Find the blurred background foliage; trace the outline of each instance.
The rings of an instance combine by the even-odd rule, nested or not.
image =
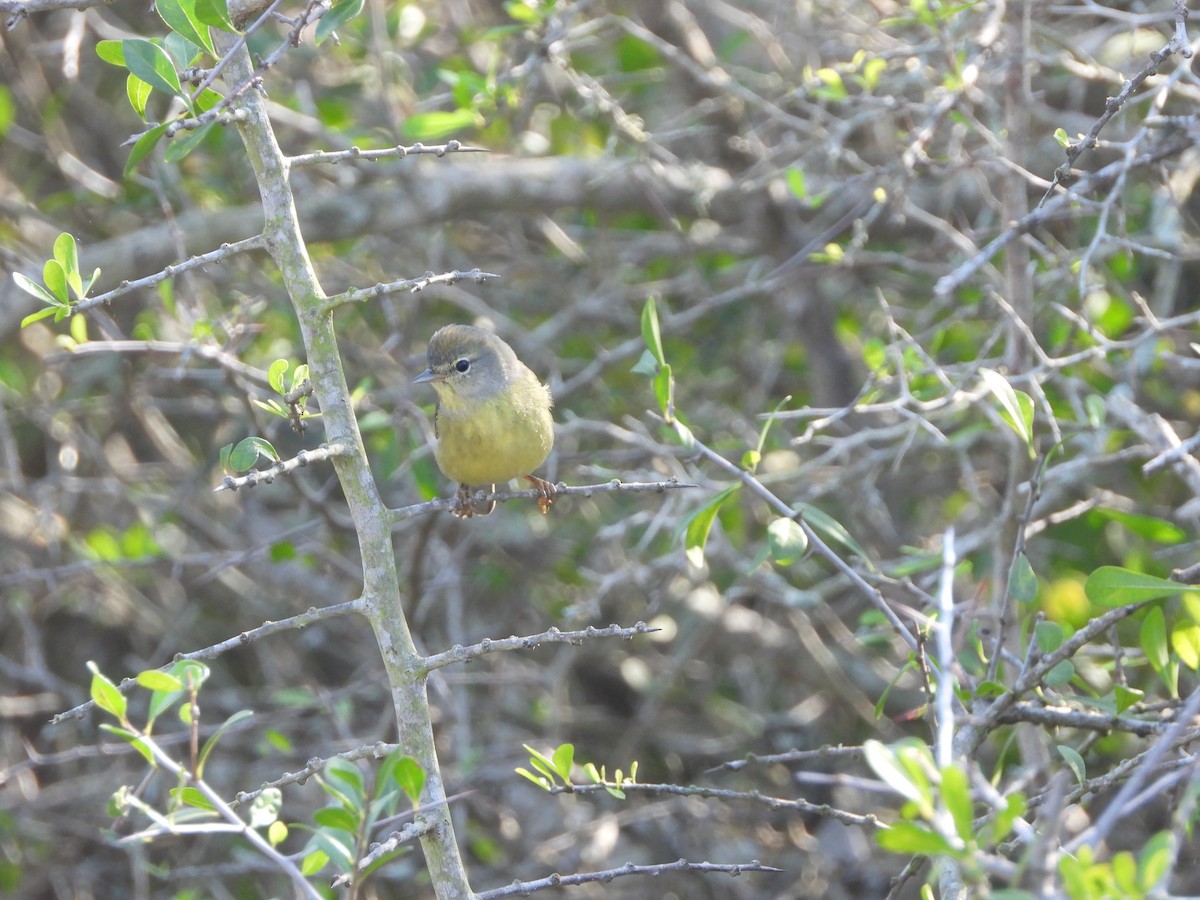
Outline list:
[[[786,870],[779,876],[663,876],[653,897],[880,897],[906,860],[875,848],[870,834],[818,817],[702,798],[547,797],[512,772],[537,748],[573,741],[579,757],[661,782],[699,782],[881,813],[895,805],[848,776],[868,770],[838,758],[709,772],[742,756],[930,734],[923,677],[865,597],[815,555],[783,567],[764,558],[769,507],[743,491],[722,506],[699,569],[686,561],[680,523],[731,481],[662,429],[648,380],[637,372],[642,304],[656,297],[680,415],[701,441],[735,462],[758,445],[767,414],[782,405],[762,444],[758,475],[779,497],[832,516],[862,551],[838,550],[920,629],[948,524],[959,534],[957,647],[968,670],[996,625],[1019,530],[1040,587],[1010,622],[1009,650],[1022,655],[1035,611],[1073,631],[1095,615],[1081,584],[1095,567],[1113,563],[1163,576],[1195,560],[1195,484],[1171,468],[1141,470],[1158,449],[1144,423],[1113,408],[1117,393],[1188,437],[1200,412],[1196,341],[1195,121],[1197,80],[1177,57],[1146,82],[1076,164],[1077,179],[1123,159],[1128,167],[1033,224],[949,294],[937,282],[1037,205],[1065,156],[1056,129],[1076,139],[1174,31],[1170,4],[837,2],[372,0],[330,40],[298,45],[263,78],[279,140],[288,154],[458,139],[490,153],[300,167],[292,174],[306,240],[326,292],[472,266],[503,277],[355,305],[335,314],[345,363],[374,470],[392,507],[451,492],[431,461],[432,393],[414,385],[429,334],[451,320],[493,326],[554,389],[559,438],[544,475],[570,483],[683,477],[696,491],[562,499],[545,519],[529,504],[506,503],[489,519],[415,518],[394,536],[414,632],[427,653],[486,637],[644,620],[663,629],[654,637],[497,655],[438,672],[431,684],[446,777],[475,887],[625,862],[757,858]],[[0,888],[25,897],[189,896],[216,882],[226,896],[263,896],[274,876],[230,840],[179,841],[125,851],[106,843],[108,794],[142,778],[142,759],[98,732],[95,715],[48,727],[48,717],[87,699],[86,660],[119,678],[275,619],[357,596],[360,562],[332,471],[322,464],[257,489],[219,493],[221,446],[258,433],[287,457],[324,439],[318,419],[299,437],[252,401],[269,399],[265,370],[277,357],[304,363],[294,312],[264,256],[238,256],[125,298],[75,324],[17,326],[36,306],[7,273],[36,274],[60,231],[74,233],[99,292],[261,228],[255,183],[235,132],[217,127],[178,165],[154,155],[125,178],[126,140],[144,128],[126,102],[123,72],[96,57],[95,42],[164,32],[147,4],[121,3],[32,15],[0,34],[0,271],[0,762]],[[229,792],[252,789],[313,758],[395,737],[384,674],[365,623],[340,618],[224,653],[201,697],[205,723],[251,708],[210,762],[209,778]],[[1055,743],[1075,744],[1096,772],[1133,753],[1134,737],[1018,733],[1014,725],[992,734],[980,763],[1046,780]],[[1100,698],[1121,678],[1159,702],[1172,693],[1139,655],[1136,619],[1115,641],[1069,689]],[[979,381],[981,367],[1000,370],[1035,402],[1032,454]],[[424,891],[419,853],[381,873],[377,890]],[[311,783],[285,792],[284,819],[306,822],[323,797]],[[589,896],[650,896],[644,883],[578,889]],[[278,46],[286,26],[258,31],[251,46],[262,57]],[[1126,840],[1159,828],[1164,812],[1151,806]]]

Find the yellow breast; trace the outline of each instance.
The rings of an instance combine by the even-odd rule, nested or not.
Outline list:
[[[544,462],[553,445],[553,427],[548,390],[533,377],[512,386],[498,396],[463,404],[442,404],[437,419],[439,438],[436,451],[438,465],[446,476],[462,484],[473,485],[497,484],[531,473]]]

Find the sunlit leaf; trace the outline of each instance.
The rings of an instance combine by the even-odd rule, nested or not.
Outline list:
[[[980,370],[980,375],[986,387],[996,398],[1000,406],[1002,417],[1015,431],[1032,453],[1033,449],[1033,426],[1034,408],[1032,399],[1025,393],[1014,389],[1005,377],[996,371],[984,368]]]
[[[1085,592],[1091,602],[1103,606],[1114,607],[1171,596],[1187,591],[1200,591],[1200,586],[1187,585],[1113,566],[1105,566],[1097,569],[1086,579]]]
[[[721,507],[739,489],[741,485],[731,485],[716,494],[705,504],[685,519],[684,524],[685,550],[688,561],[697,568],[703,567],[705,547],[713,524]]]
[[[469,108],[451,111],[434,111],[414,114],[405,119],[402,128],[402,133],[406,139],[414,141],[438,140],[480,127],[485,123],[481,115]]]
[[[775,564],[786,567],[798,560],[806,553],[808,546],[808,538],[798,523],[791,518],[780,517],[772,521],[767,528],[768,545],[770,557]]]
[[[647,348],[659,366],[665,365],[665,356],[661,338],[661,334],[655,299],[652,297],[648,297],[643,307],[641,318],[641,330],[643,339]]]
[[[119,719],[124,719],[127,708],[127,702],[125,697],[113,682],[101,673],[95,662],[89,661],[86,666],[92,674],[90,692],[91,698],[99,708]]]
[[[1140,643],[1147,660],[1156,671],[1161,671],[1167,666],[1169,659],[1164,613],[1159,605],[1150,609],[1143,620],[1140,635]]]
[[[172,31],[205,50],[212,56],[217,56],[207,25],[198,18],[195,0],[155,0],[155,8],[159,15]]]
[[[216,123],[210,122],[181,136],[177,137],[168,144],[164,152],[164,161],[173,164],[179,162],[194,150],[216,126]]]
[[[1024,553],[1017,553],[1010,568],[1008,587],[1009,595],[1021,603],[1031,603],[1036,600],[1038,587],[1036,575],[1028,559]]]
[[[354,18],[360,13],[364,5],[364,0],[336,0],[328,13],[319,20],[316,30],[315,42],[319,45],[342,25]]]
[[[164,49],[151,41],[138,38],[122,40],[122,47],[125,63],[129,71],[153,88],[178,96],[182,96],[181,85],[173,63]]]
[[[1072,771],[1078,783],[1082,784],[1086,779],[1086,767],[1085,762],[1080,754],[1073,748],[1065,744],[1061,744],[1056,747],[1058,752]]]

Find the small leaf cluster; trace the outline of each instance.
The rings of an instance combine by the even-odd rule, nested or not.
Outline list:
[[[199,725],[199,691],[211,672],[208,666],[196,660],[180,660],[168,668],[143,671],[135,679],[137,686],[149,691],[145,726],[138,727],[130,716],[128,697],[91,662],[87,663],[92,675],[90,694],[97,707],[117,720],[117,724],[102,723],[101,729],[126,741],[155,769],[163,768],[165,753],[154,743],[153,732],[157,719],[179,703],[178,721],[194,731]],[[117,789],[110,801],[110,812],[116,816],[136,807],[161,825],[171,826],[187,822],[214,820],[218,814],[213,804],[196,785],[203,780],[205,767],[219,741],[232,727],[252,714],[250,710],[240,710],[230,716],[204,741],[187,767],[180,767],[180,782],[168,793],[172,801],[164,812],[152,810],[127,786]],[[268,837],[274,844],[286,836],[286,829],[277,821],[282,799],[278,790],[262,792],[251,812],[251,827],[268,829]]]
[[[38,283],[18,272],[13,272],[13,279],[19,288],[47,305],[43,308],[22,319],[21,328],[51,316],[57,324],[72,314],[74,305],[85,298],[100,274],[99,267],[85,280],[80,272],[77,242],[72,234],[64,232],[57,237],[53,246],[53,256],[43,264],[43,285]]]
[[[796,506],[798,516],[778,516],[768,523],[766,530],[766,545],[753,564],[757,566],[768,559],[777,566],[786,567],[801,559],[808,551],[809,538],[800,524],[800,518],[828,538],[866,559],[866,554],[846,529],[834,519],[811,505],[801,503]],[[695,447],[695,439],[690,429],[678,418],[675,402],[675,382],[672,368],[666,357],[655,300],[651,296],[645,303],[641,319],[641,330],[646,349],[631,371],[650,377],[653,390],[670,436],[685,447]],[[677,537],[682,536],[688,561],[697,569],[705,565],[705,548],[712,528],[724,506],[743,489],[744,485],[739,481],[714,494],[700,507],[684,518],[677,530]],[[753,475],[762,459],[766,439],[777,414],[791,398],[786,396],[766,419],[760,430],[756,446],[743,454],[741,464],[744,471]]]
[[[1066,895],[1075,900],[1103,900],[1107,898],[1118,897],[1134,900],[1158,895],[1154,893],[1171,867],[1175,852],[1172,847],[1173,835],[1163,830],[1149,839],[1136,857],[1130,851],[1119,851],[1107,862],[1096,861],[1094,850],[1089,846],[1082,847],[1073,855],[1065,854],[1060,858],[1058,869]]]
[[[354,762],[338,757],[330,759],[317,777],[319,785],[331,799],[330,803],[313,814],[313,825],[292,825],[294,829],[312,832],[302,855],[301,872],[308,877],[331,865],[339,874],[352,876],[358,882],[402,851],[401,847],[372,860],[362,871],[358,871],[358,863],[372,835],[381,824],[399,814],[402,799],[407,798],[412,809],[418,809],[426,778],[424,770],[415,759],[397,750],[387,756],[379,768],[373,785],[369,789],[361,770]]]
[[[191,135],[168,146],[165,157],[168,162],[176,162],[187,156],[203,140],[215,122],[198,123],[195,118],[214,109],[225,98],[209,86],[193,92],[187,89],[179,73],[193,70],[206,58],[216,59],[218,55],[212,40],[210,27],[236,34],[236,28],[230,18],[225,0],[164,0],[153,5],[170,32],[162,39],[131,38],[100,41],[96,48],[97,55],[105,62],[128,71],[126,93],[132,109],[145,122],[149,123],[147,106],[156,91],[183,105],[184,112],[167,122],[156,123],[136,139],[125,168],[127,178],[163,137],[186,125],[192,128]]]
[[[284,404],[273,398],[266,401],[254,400],[258,406],[271,414],[294,422],[319,416],[306,410],[311,383],[309,366],[305,364],[297,365],[289,383],[284,379],[290,364],[287,359],[276,359],[268,369],[268,382],[271,388],[285,400]]]
[[[1026,808],[1025,797],[1019,793],[1011,793],[1003,798],[1003,804],[979,827],[975,826],[974,803],[966,771],[956,763],[938,768],[928,747],[915,737],[889,745],[873,740],[864,743],[865,759],[877,776],[906,800],[900,811],[901,819],[877,834],[879,846],[890,851],[906,854],[951,857],[969,868],[978,849],[993,846],[1006,837]]]
[[[571,778],[574,765],[574,744],[563,743],[548,756],[527,745],[525,749],[530,753],[530,766],[534,771],[519,766],[515,771],[546,791],[550,791],[557,787],[571,793],[576,785]],[[602,785],[609,794],[618,799],[625,799],[626,795],[622,788],[624,784],[636,783],[638,762],[632,761],[628,775],[618,768],[610,781],[605,766],[598,767],[590,762],[583,764],[584,772],[593,784]]]

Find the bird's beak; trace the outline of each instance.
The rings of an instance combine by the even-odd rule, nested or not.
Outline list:
[[[444,380],[445,376],[434,372],[431,368],[427,368],[413,380],[413,383],[425,383]]]

